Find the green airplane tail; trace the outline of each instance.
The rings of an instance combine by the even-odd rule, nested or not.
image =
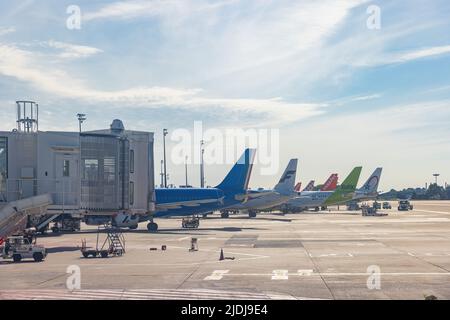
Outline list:
[[[362,169],[362,167],[355,167],[341,185],[337,187],[334,193],[325,201],[324,205],[326,206],[335,205],[339,204],[344,203],[352,199],[357,186],[358,182]]]

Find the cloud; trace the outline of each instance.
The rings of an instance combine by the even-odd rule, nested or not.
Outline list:
[[[91,20],[100,19],[115,18],[126,19],[131,18],[145,14],[146,15],[151,15],[160,12],[162,7],[167,5],[170,1],[165,2],[159,1],[132,1],[126,2],[122,1],[109,4],[103,7],[97,11],[87,13],[83,15],[83,19],[87,21]]]
[[[418,59],[435,56],[450,53],[450,45],[445,45],[447,46],[439,46],[427,48],[420,49],[401,54],[400,54],[392,60],[395,62],[406,62]]]
[[[377,99],[381,97],[381,94],[373,94],[371,95],[357,96],[352,98],[351,101],[364,101],[368,100]]]
[[[364,61],[360,60],[355,63],[355,65],[360,66],[376,66],[392,64],[401,63],[407,63],[416,60],[438,56],[443,55],[450,53],[450,45],[445,45],[441,46],[437,46],[425,48],[415,49],[410,51],[398,53],[383,53],[373,59]]]
[[[15,32],[17,30],[13,27],[0,27],[0,36],[1,36],[11,33]]]
[[[139,85],[120,90],[97,90],[77,76],[58,67],[54,58],[51,68],[45,61],[50,55],[37,55],[13,45],[0,45],[0,72],[32,84],[36,88],[63,97],[95,102],[110,102],[120,106],[125,103],[135,106],[150,108],[170,107],[210,112],[221,108],[231,114],[246,113],[248,119],[262,119],[261,123],[290,123],[323,113],[328,103],[304,103],[307,99],[301,98],[308,86],[333,85],[342,85],[342,79],[354,72],[357,67],[396,62],[401,63],[427,56],[441,54],[446,51],[446,47],[437,47],[390,55],[385,53],[387,47],[401,36],[414,31],[402,25],[399,31],[391,27],[382,28],[384,33],[368,32],[365,22],[365,9],[361,15],[351,16],[352,10],[368,2],[363,0],[309,2],[305,1],[284,2],[280,5],[273,1],[225,1],[215,2],[200,0],[174,1],[148,1],[137,0],[114,2],[85,13],[84,19],[90,20],[113,19],[130,19],[143,16],[156,16],[160,18],[160,42],[148,42],[146,46],[156,48],[149,59],[139,56],[140,50],[133,51],[135,58],[131,64],[134,68],[162,60],[170,71],[163,75],[171,80],[164,85]],[[58,52],[57,57],[69,59],[89,57],[101,53],[101,49],[52,40],[39,43]],[[379,94],[349,97],[344,103],[380,98]],[[88,75],[89,81],[104,84],[105,80],[93,75]],[[130,75],[138,74],[142,78],[141,70],[129,70]],[[115,57],[107,63],[114,66],[119,58]],[[117,46],[136,45],[125,41]],[[146,70],[153,71],[156,67],[146,66]],[[152,76],[154,81],[158,84],[158,75]]]
[[[210,3],[207,1],[197,0],[193,1],[189,0],[178,1],[174,0],[136,0],[132,1],[120,1],[111,3],[102,7],[95,11],[88,12],[82,16],[85,21],[108,19],[119,19],[123,20],[146,16],[153,16],[168,15],[168,13],[175,13],[174,15],[170,14],[173,18],[177,16],[188,14],[194,11],[199,11],[216,9],[222,6],[232,4],[237,2],[240,0],[231,0],[217,1]]]
[[[50,68],[41,61],[42,56],[37,56],[30,52],[11,45],[0,44],[0,74],[24,81],[41,90],[66,98],[74,98],[96,103],[106,102],[116,104],[117,107],[123,107],[124,103],[134,107],[149,108],[158,108],[163,107],[205,111],[215,109],[230,113],[244,113],[250,116],[255,116],[263,118],[259,125],[278,124],[301,120],[322,113],[321,109],[325,104],[301,103],[289,103],[280,98],[266,99],[232,99],[209,97],[204,96],[202,90],[197,88],[185,89],[162,87],[137,87],[123,90],[109,91],[92,89],[82,81],[60,69],[54,67]],[[53,46],[66,48],[65,44],[51,42]]]
[[[383,103],[380,108],[372,108],[350,113],[335,115],[332,120],[324,121],[318,118],[302,124],[301,130],[310,134],[298,134],[297,128],[289,128],[282,132],[283,138],[280,142],[280,149],[301,154],[302,162],[302,169],[300,175],[301,180],[316,179],[325,175],[324,168],[338,172],[343,179],[352,166],[363,165],[364,169],[363,175],[369,175],[374,168],[380,166],[384,167],[381,190],[388,190],[393,187],[398,188],[421,185],[430,177],[434,170],[440,170],[443,176],[450,177],[450,169],[448,165],[448,160],[450,156],[449,140],[450,128],[450,100],[430,100],[412,103],[396,104]],[[288,160],[288,155],[284,155],[284,160]]]
[[[72,58],[70,59],[79,58],[83,58],[87,57],[103,52],[102,50],[97,48],[81,45],[76,45],[69,43],[51,40],[43,42],[39,44],[44,47],[47,47],[59,50],[62,52],[58,54],[58,57],[63,58]]]

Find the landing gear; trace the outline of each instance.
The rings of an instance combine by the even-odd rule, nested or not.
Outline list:
[[[156,232],[158,229],[158,225],[152,221],[151,222],[147,224],[147,228],[149,232]]]
[[[190,218],[183,218],[182,221],[182,228],[190,228],[194,229],[198,228],[200,223],[200,219],[197,217],[194,217]]]
[[[221,211],[221,218],[229,218],[229,212],[227,211]]]
[[[132,230],[136,230],[138,227],[138,225],[132,225],[134,226],[129,226],[129,229]]]
[[[249,218],[255,218],[257,216],[257,212],[255,211],[250,211],[248,212]]]

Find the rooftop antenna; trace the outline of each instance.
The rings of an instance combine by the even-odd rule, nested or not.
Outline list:
[[[22,100],[20,101],[16,101],[17,109],[17,128],[19,132],[25,132],[29,133],[38,131],[38,121],[39,117],[38,114],[39,109],[38,104],[33,101],[28,101]]]
[[[79,131],[80,135],[82,131],[82,123],[86,120],[87,120],[86,114],[78,113],[77,116],[79,123]]]

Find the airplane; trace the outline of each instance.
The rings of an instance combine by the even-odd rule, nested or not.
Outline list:
[[[225,208],[221,212],[223,218],[228,217],[228,212],[231,211],[243,210],[248,212],[249,217],[255,217],[258,211],[274,207],[284,203],[295,196],[294,186],[296,175],[298,159],[291,159],[279,181],[273,190],[266,190],[250,191],[248,200],[245,202]],[[258,194],[262,193],[262,195]]]
[[[247,196],[246,192],[253,164],[255,153],[255,149],[246,149],[244,153],[232,168],[222,182],[214,188],[159,188],[155,189],[156,201],[156,211],[149,216],[145,216],[145,220],[150,220],[146,228],[152,232],[157,231],[158,226],[152,219],[162,217],[185,216],[198,215],[207,213],[238,204],[246,200]]]
[[[300,195],[286,202],[285,211],[301,211],[310,208],[316,208],[317,212],[319,208],[341,203],[341,202],[351,200],[354,195],[361,171],[363,167],[355,167],[342,184],[333,191],[311,191],[301,192]]]
[[[338,174],[332,174],[322,186],[321,185],[320,191],[333,191],[336,189],[338,180]],[[286,213],[290,211],[290,209],[289,202],[285,202],[285,203],[279,206],[273,207],[270,211],[278,210]],[[301,193],[300,191],[300,187],[301,183],[298,183],[294,189],[294,190],[297,194],[296,195],[297,197],[301,196],[303,192],[303,194],[307,193],[309,191],[302,191]],[[309,185],[313,185],[314,181],[310,181]]]

